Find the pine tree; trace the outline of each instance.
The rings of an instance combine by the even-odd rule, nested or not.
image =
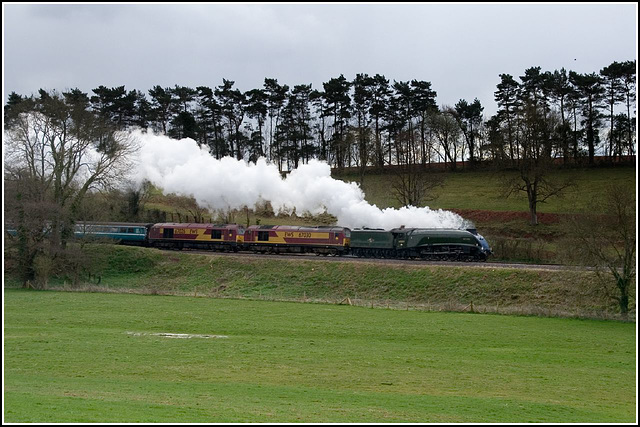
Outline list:
[[[595,148],[599,145],[599,131],[600,121],[602,116],[599,110],[602,108],[602,102],[604,98],[605,90],[603,86],[603,79],[597,73],[585,74],[580,74],[570,71],[570,80],[574,85],[579,95],[582,102],[582,112],[583,118],[582,122],[585,128],[585,134],[588,151],[589,164],[594,165]]]
[[[616,152],[613,140],[615,114],[614,110],[617,103],[624,102],[625,98],[624,87],[622,82],[623,72],[623,64],[614,61],[612,64],[600,70],[600,74],[603,78],[603,84],[605,89],[604,96],[606,99],[609,109],[609,120],[608,149],[605,153],[613,160]]]
[[[498,116],[500,120],[506,122],[507,136],[507,141],[509,148],[509,155],[511,160],[514,161],[519,157],[519,149],[516,129],[517,111],[519,107],[519,102],[520,84],[514,80],[512,76],[508,74],[500,74],[501,81],[497,86],[497,91],[493,94],[498,105]]]

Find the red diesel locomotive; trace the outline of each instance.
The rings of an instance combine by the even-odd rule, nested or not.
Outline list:
[[[183,249],[183,248],[225,251],[237,251],[241,248],[244,232],[244,228],[236,224],[211,224],[189,223],[158,223],[150,226],[148,233],[148,242],[149,246],[164,248]]]
[[[234,224],[162,223],[149,226],[148,241],[149,246],[163,248],[184,249],[182,248],[228,251],[248,250],[263,253],[313,253],[325,255],[341,255],[348,252],[350,241],[350,229],[342,227],[326,226],[313,227],[297,226],[261,226],[255,225],[247,228]]]
[[[277,226],[261,226],[255,225],[247,228],[244,234],[244,248],[255,252],[266,253],[309,253],[309,252],[326,255],[341,255],[348,251],[350,240],[350,232],[349,228],[329,226],[323,227],[288,226],[283,225]]]

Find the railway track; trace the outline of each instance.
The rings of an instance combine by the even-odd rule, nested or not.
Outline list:
[[[375,264],[418,266],[445,266],[475,268],[487,268],[491,269],[502,268],[532,270],[545,270],[560,271],[564,270],[575,271],[592,271],[593,267],[540,264],[507,263],[493,262],[464,262],[442,261],[435,261],[375,258],[362,258],[349,255],[341,256],[319,256],[312,254],[265,254],[222,252],[217,252],[198,250],[189,250],[187,249],[180,252],[202,255],[245,258],[284,260],[282,259],[292,260],[342,262],[353,262]]]

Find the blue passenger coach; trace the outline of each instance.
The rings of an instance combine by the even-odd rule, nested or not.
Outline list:
[[[102,223],[85,222],[81,223],[76,223],[74,233],[76,238],[107,239],[116,240],[124,244],[143,245],[147,242],[147,225],[140,223]]]

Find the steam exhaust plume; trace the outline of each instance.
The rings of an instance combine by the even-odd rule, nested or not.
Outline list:
[[[213,209],[239,209],[247,206],[251,208],[260,201],[270,201],[275,211],[291,211],[294,207],[297,213],[309,212],[315,216],[325,211],[337,217],[338,225],[353,228],[365,227],[391,229],[399,226],[433,228],[464,228],[471,225],[459,215],[448,211],[431,209],[427,207],[380,208],[367,202],[362,191],[356,183],[349,183],[331,178],[331,167],[325,162],[313,160],[290,172],[286,178],[282,178],[275,164],[269,164],[263,157],[255,164],[229,157],[216,160],[205,147],[200,148],[195,141],[189,138],[176,140],[136,130],[132,134],[141,142],[134,179],[139,182],[146,178],[165,192],[193,196],[199,205]]]

